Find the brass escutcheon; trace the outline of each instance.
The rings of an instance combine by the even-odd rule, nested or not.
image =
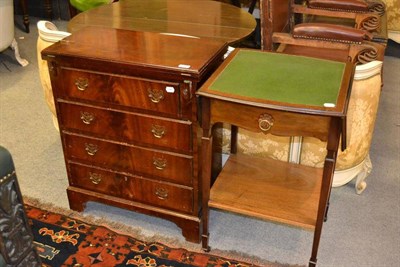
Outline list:
[[[272,116],[268,114],[263,114],[261,115],[260,116],[258,120],[259,124],[259,126],[260,130],[265,132],[270,130],[272,127],[274,123],[274,120]]]
[[[95,118],[94,114],[89,112],[85,112],[81,111],[80,114],[81,116],[80,117],[83,123],[88,125],[91,124],[91,123]]]
[[[162,90],[158,89],[154,89],[150,88],[148,90],[148,96],[153,103],[158,103],[164,98],[164,94]]]
[[[97,185],[101,182],[102,178],[102,175],[101,174],[89,172],[89,179],[90,179],[92,183]]]
[[[85,91],[89,85],[88,80],[89,79],[80,77],[75,80],[75,84],[78,90],[83,91]]]
[[[152,124],[152,128],[151,132],[152,132],[154,137],[158,138],[162,138],[165,135],[166,131],[165,127],[160,125],[156,125]]]
[[[168,198],[168,190],[164,188],[156,188],[155,190],[155,194],[156,194],[158,198],[164,200]]]
[[[153,165],[154,165],[156,169],[161,170],[165,169],[165,168],[167,165],[167,160],[163,158],[159,158],[155,157],[153,159]]]
[[[85,144],[85,149],[88,155],[93,156],[97,153],[99,148],[98,147],[96,144],[86,143]]]

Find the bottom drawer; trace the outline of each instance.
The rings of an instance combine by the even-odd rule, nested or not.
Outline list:
[[[79,187],[88,190],[142,203],[187,213],[193,212],[193,189],[185,186],[178,186],[170,183],[160,182],[143,178],[112,172],[75,163],[68,163],[69,182],[71,186]]]

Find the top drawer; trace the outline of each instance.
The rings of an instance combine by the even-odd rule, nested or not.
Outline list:
[[[61,77],[63,86],[59,88],[57,96],[63,98],[65,97],[70,98],[81,99],[99,103],[108,103],[145,110],[171,115],[175,117],[179,116],[180,111],[179,90],[180,90],[179,83],[169,83],[155,80],[139,79],[126,76],[116,76],[69,69],[62,69]]]

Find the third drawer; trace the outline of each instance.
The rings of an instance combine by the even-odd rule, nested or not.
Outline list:
[[[70,133],[64,133],[63,136],[66,156],[68,160],[82,162],[109,169],[131,173],[138,176],[142,175],[148,177],[190,186],[192,185],[193,169],[193,158],[190,156],[158,150],[151,149],[103,140],[90,137],[77,135]]]

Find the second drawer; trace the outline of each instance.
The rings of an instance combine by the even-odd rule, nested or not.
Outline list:
[[[170,119],[134,113],[129,113],[73,103],[58,102],[61,114],[61,127],[93,134],[101,137],[118,141],[134,142],[139,143],[167,148],[181,152],[191,152],[191,122]]]

